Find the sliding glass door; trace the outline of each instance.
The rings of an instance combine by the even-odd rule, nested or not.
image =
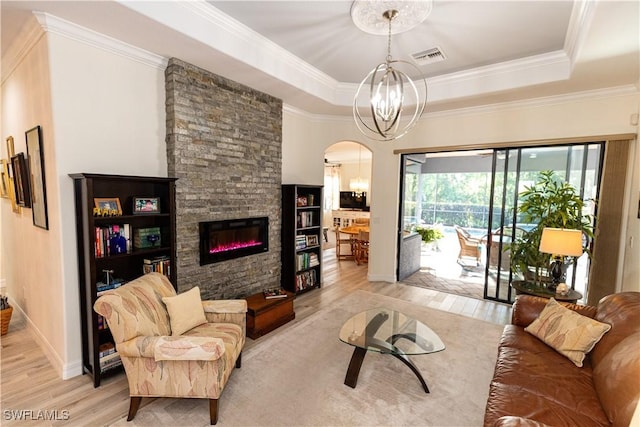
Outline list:
[[[541,147],[502,148],[490,150],[403,155],[402,203],[400,213],[401,223],[400,254],[403,265],[409,265],[416,258],[415,249],[403,250],[402,243],[415,232],[416,227],[434,228],[442,231],[443,237],[436,242],[436,252],[421,250],[420,268],[415,270],[419,274],[426,271],[442,283],[450,282],[457,286],[476,286],[482,281],[481,296],[486,299],[507,302],[513,301],[514,297],[510,282],[521,278],[512,272],[509,245],[517,236],[536,225],[524,223],[518,212],[519,194],[538,180],[541,171],[551,170],[558,177],[571,184],[586,202],[585,215],[595,215],[596,204],[592,201],[597,199],[603,154],[603,143],[583,144]],[[588,283],[589,255],[584,255],[567,271],[567,283],[585,296]]]

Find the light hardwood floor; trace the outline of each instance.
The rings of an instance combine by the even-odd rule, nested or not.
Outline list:
[[[103,380],[101,387],[95,389],[91,380],[86,374],[64,381],[60,379],[42,350],[36,343],[26,323],[14,310],[14,317],[8,334],[1,338],[0,371],[1,378],[0,387],[0,425],[36,425],[41,426],[56,425],[89,426],[110,424],[124,417],[128,410],[129,397],[125,373]],[[367,267],[348,260],[336,261],[334,249],[324,253],[323,288],[300,295],[295,302],[296,319],[282,328],[287,328],[318,310],[330,306],[356,290],[363,290],[405,300],[423,306],[442,310],[498,324],[506,324],[510,322],[511,310],[510,305],[478,300],[406,285],[399,283],[369,282],[366,277]],[[260,340],[247,339],[246,348],[260,345]],[[143,399],[142,408],[152,400]],[[21,414],[22,420],[14,419]]]

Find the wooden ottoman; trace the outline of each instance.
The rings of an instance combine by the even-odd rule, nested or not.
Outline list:
[[[295,296],[293,293],[286,291],[287,296],[282,298],[266,299],[262,292],[250,296],[246,298],[248,307],[247,316],[247,336],[252,339],[256,339],[279,327],[295,318],[293,303]]]

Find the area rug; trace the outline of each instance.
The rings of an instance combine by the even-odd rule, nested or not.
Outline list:
[[[400,281],[408,285],[434,290],[481,300],[484,298],[484,285],[483,283],[484,271],[480,277],[479,273],[469,272],[463,269],[460,276],[465,278],[464,280],[447,277],[439,277],[431,271],[427,269],[422,269]]]
[[[220,400],[218,426],[477,426],[482,424],[489,385],[493,372],[502,326],[428,308],[401,300],[358,290],[339,303],[323,309],[300,321],[294,321],[261,338],[243,354],[242,368],[233,372]],[[375,307],[386,307],[401,311],[425,323],[441,337],[447,348],[439,353],[412,356],[412,360],[421,372],[432,393],[426,394],[409,368],[393,357],[370,352],[366,355],[355,390],[343,384],[353,347],[339,341],[338,334],[343,323],[356,313]],[[205,399],[155,399],[141,408],[133,421],[128,423],[124,417],[113,426],[159,426],[163,425],[200,426],[208,425],[208,403]]]

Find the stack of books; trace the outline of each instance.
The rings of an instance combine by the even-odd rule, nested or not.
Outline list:
[[[170,276],[170,260],[168,256],[160,256],[150,259],[143,259],[143,273],[145,274],[153,272],[158,272],[166,276]]]
[[[108,342],[103,344],[99,346],[99,355],[100,371],[103,372],[114,369],[118,368],[122,366],[122,362],[118,353],[117,352],[113,343]]]
[[[287,297],[287,293],[281,288],[269,288],[262,291],[265,298],[266,299],[270,299],[285,298]]]

